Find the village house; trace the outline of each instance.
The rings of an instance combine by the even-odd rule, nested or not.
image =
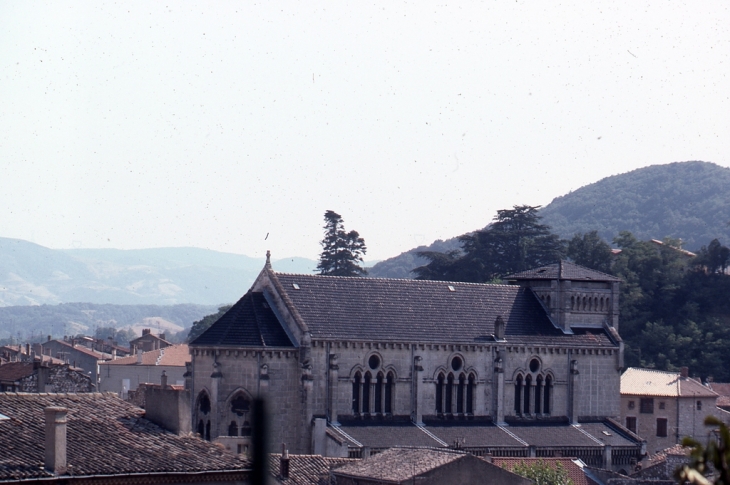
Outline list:
[[[244,443],[251,434],[250,410],[253,397],[264,397],[269,411],[272,450],[285,441],[293,452],[345,457],[367,456],[395,446],[460,447],[477,455],[512,456],[574,456],[591,465],[623,470],[643,455],[643,441],[612,418],[620,418],[620,373],[623,367],[623,345],[618,332],[618,279],[565,261],[511,276],[507,285],[283,274],[275,272],[268,261],[250,290],[222,317],[190,345],[192,364],[190,380],[193,429],[206,439],[237,439]]]
[[[147,352],[160,349],[172,345],[171,343],[166,340],[166,335],[162,333],[158,335],[153,334],[150,329],[143,329],[141,336],[129,342],[132,354],[136,354],[140,351]]]
[[[213,444],[192,436],[180,436],[166,431],[146,419],[144,411],[109,393],[54,394],[0,393],[0,483],[89,484],[110,485],[181,484],[185,483],[238,484],[250,483],[251,466],[248,460],[226,452]]]
[[[48,341],[41,343],[41,353],[61,360],[75,367],[81,368],[90,375],[92,382],[96,385],[98,381],[98,365],[100,361],[108,360],[112,358],[112,354],[103,353],[92,349],[89,341],[80,341],[76,339],[66,337],[62,340],[52,340],[49,335]]]
[[[57,392],[91,392],[96,390],[95,386],[90,377],[83,369],[73,367],[68,364],[53,362],[52,358],[38,359],[19,362],[11,362],[0,365],[0,392],[27,392],[34,393]]]
[[[185,344],[167,346],[146,352],[139,349],[136,355],[106,361],[99,363],[99,390],[103,392],[115,392],[122,398],[126,399],[130,391],[135,391],[142,383],[159,383],[162,373],[166,373],[168,384],[184,386],[185,380],[184,375],[186,371],[185,363],[190,361],[189,347]]]
[[[648,453],[653,454],[679,443],[685,437],[690,437],[700,442],[705,442],[710,429],[703,424],[707,416],[715,416],[726,422],[730,414],[716,406],[718,394],[694,378],[689,377],[688,367],[683,367],[680,372],[669,372],[650,369],[628,368],[621,377],[621,418],[626,427],[646,440]]]

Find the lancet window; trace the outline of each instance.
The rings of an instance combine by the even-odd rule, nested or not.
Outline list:
[[[515,377],[514,382],[515,387],[514,394],[514,409],[515,415],[527,416],[538,415],[547,415],[551,414],[551,402],[553,387],[553,379],[551,375],[539,371],[540,364],[537,359],[533,359],[530,364],[530,369],[532,373],[519,374]]]
[[[228,400],[227,415],[225,422],[228,423],[227,436],[251,436],[251,425],[249,419],[249,415],[251,408],[251,399],[244,391],[238,391]]]
[[[476,386],[476,376],[472,373],[467,374],[462,372],[455,376],[453,372],[446,375],[440,372],[436,380],[436,410],[437,414],[473,414],[475,406],[474,402]]]
[[[207,392],[201,390],[196,401],[196,413],[198,420],[196,430],[202,439],[211,440],[210,431],[210,421],[211,403]]]
[[[393,412],[394,405],[395,383],[395,375],[392,371],[386,372],[380,371],[375,374],[368,371],[363,374],[359,371],[355,373],[352,383],[352,408],[353,414],[367,413],[382,414],[388,414]]]

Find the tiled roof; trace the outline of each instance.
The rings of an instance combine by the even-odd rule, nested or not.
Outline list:
[[[155,350],[142,353],[142,365],[153,366],[153,365],[162,366],[175,366],[184,367],[186,362],[191,360],[188,344],[177,344]],[[138,365],[138,355],[134,355],[107,361],[100,365]]]
[[[504,280],[524,280],[547,279],[553,279],[579,281],[620,281],[620,278],[584,267],[568,261],[560,261],[560,262],[506,276]]]
[[[719,396],[716,402],[716,406],[725,408],[730,407],[730,383],[720,383],[712,382],[708,387],[717,393]]]
[[[67,461],[76,476],[129,474],[134,473],[177,473],[249,469],[249,463],[229,454],[214,444],[191,436],[180,436],[168,432],[143,418],[145,411],[122,400],[112,393],[62,394],[40,394],[0,393],[0,411],[11,419],[0,421],[0,480],[40,478],[53,476],[44,469],[44,407],[58,406],[67,408]]]
[[[564,468],[574,485],[595,485],[594,481],[589,479],[585,474],[581,466],[579,465],[580,461],[575,459],[567,458],[509,458],[495,457],[491,460],[493,464],[511,471],[521,463],[528,465],[542,461],[544,463],[554,469],[556,468],[558,463]]]
[[[670,397],[709,397],[718,396],[715,392],[694,379],[681,377],[679,373],[636,368],[629,368],[621,375],[621,395],[628,395]]]
[[[0,381],[7,382],[13,382],[33,374],[34,366],[33,362],[12,362],[0,365]]]
[[[354,459],[342,458],[324,457],[320,455],[289,455],[289,477],[285,479],[280,477],[280,464],[281,454],[269,454],[269,471],[277,480],[280,483],[288,485],[318,485],[329,484],[329,470],[349,463],[359,461]]]
[[[102,353],[88,348],[83,345],[73,345],[69,342],[62,340],[55,340],[54,342],[79,352],[96,358],[100,360],[105,359],[111,358],[111,354]]]
[[[585,422],[577,426],[566,424],[547,424],[535,423],[501,426],[485,423],[472,424],[455,422],[434,423],[427,420],[425,427],[419,427],[411,423],[393,424],[371,423],[341,425],[332,429],[345,439],[350,447],[387,448],[401,446],[442,447],[454,445],[454,441],[459,441],[460,446],[465,449],[476,448],[524,448],[531,446],[546,448],[570,448],[577,447],[598,448],[607,444],[617,448],[623,447],[636,448],[641,440],[619,424],[611,421]]]
[[[293,347],[292,343],[266,301],[262,293],[249,291],[217,321],[201,335],[190,344],[193,345],[219,345],[242,346]]]
[[[374,481],[380,480],[389,483],[399,483],[440,467],[446,464],[462,459],[467,456],[464,452],[445,449],[421,448],[391,448],[368,458],[341,466],[336,471],[337,475],[367,479]]]
[[[313,338],[350,340],[471,343],[493,341],[494,323],[499,315],[506,323],[505,333],[507,342],[582,345],[614,345],[602,330],[594,333],[577,335],[565,335],[553,326],[538,299],[530,289],[517,286],[435,281],[280,274],[269,271],[270,277],[276,281],[302,322],[309,330]]]

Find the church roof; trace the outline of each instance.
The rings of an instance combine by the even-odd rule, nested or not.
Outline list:
[[[323,276],[315,275],[281,274],[270,271],[270,277],[275,278],[280,292],[285,292],[284,299],[295,310],[296,316],[311,334],[312,338],[329,339],[382,341],[472,343],[494,341],[494,322],[499,315],[506,322],[505,337],[507,342],[516,343],[529,342],[548,345],[568,342],[572,345],[614,345],[603,330],[577,332],[573,335],[565,335],[553,325],[540,302],[531,289],[518,286],[417,280]]]
[[[620,279],[614,276],[587,268],[568,261],[561,260],[559,262],[537,268],[524,271],[509,275],[504,278],[506,280],[534,280],[539,279],[556,280],[589,281],[620,281]]]
[[[262,293],[249,291],[216,322],[191,343],[191,345],[214,345],[268,347],[293,347],[292,343],[267,302]]]

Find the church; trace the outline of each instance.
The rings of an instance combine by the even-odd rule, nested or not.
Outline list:
[[[267,262],[249,291],[224,315],[190,345],[192,363],[187,384],[192,393],[192,426],[203,438],[237,444],[239,452],[247,450],[251,428],[249,417],[251,400],[260,395],[266,401],[272,450],[284,443],[293,453],[314,453],[326,456],[361,457],[395,446],[456,447],[483,456],[577,456],[590,465],[625,471],[643,455],[645,446],[640,438],[620,424],[620,374],[623,367],[623,345],[618,330],[619,279],[566,261],[508,276],[506,285],[396,279],[341,277],[276,273],[267,254]]]

